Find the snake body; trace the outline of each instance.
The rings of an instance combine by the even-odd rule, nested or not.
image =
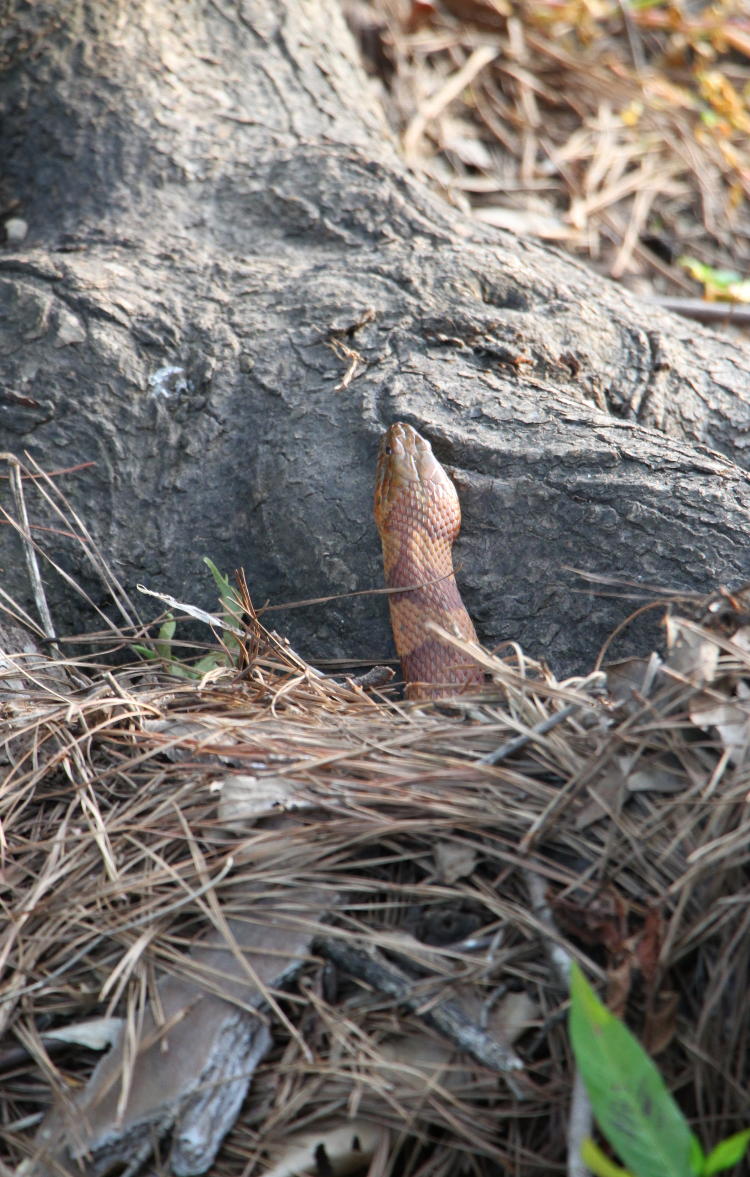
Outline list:
[[[389,595],[391,624],[406,686],[406,696],[412,698],[438,698],[482,685],[483,677],[480,667],[424,626],[429,619],[462,639],[476,641],[476,634],[456,584],[452,560],[452,545],[460,530],[461,514],[456,489],[426,440],[410,425],[398,422],[390,426],[381,442],[377,466],[375,497],[375,518],[382,544],[386,587],[410,590]]]

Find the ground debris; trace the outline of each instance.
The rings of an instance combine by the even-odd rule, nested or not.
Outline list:
[[[44,1174],[45,1157],[68,1157],[62,1171],[97,1174],[111,1163],[147,1169],[153,1152],[176,1174],[293,1172],[301,1157],[380,1159],[384,1172],[416,1173],[431,1155],[446,1175],[460,1172],[468,1153],[479,1174],[512,1164],[520,1177],[552,1169],[563,1161],[572,1071],[564,1022],[566,961],[576,956],[655,1051],[668,1078],[680,1076],[680,1103],[708,1142],[741,1127],[750,1008],[743,982],[750,904],[747,745],[734,734],[734,711],[745,713],[750,664],[742,594],[723,595],[689,615],[672,610],[665,653],[611,670],[611,691],[600,673],[562,683],[515,647],[504,658],[480,651],[488,688],[472,697],[410,704],[313,671],[250,616],[252,657],[198,680],[176,679],[145,663],[112,669],[79,662],[68,684],[58,661],[30,651],[13,659],[13,713],[5,731],[7,767],[0,800],[5,911],[0,1150],[5,1164]],[[120,1018],[120,1037],[99,1064],[77,1038],[75,1024],[99,1017]],[[214,1066],[215,1044],[229,1042],[243,1075]],[[222,959],[207,967],[204,944]]]
[[[704,318],[706,305],[696,295],[721,302],[724,321],[747,324],[748,276],[750,269],[750,114],[746,100],[750,43],[745,0],[728,0],[698,8],[689,4],[626,6],[610,0],[595,4],[546,0],[454,0],[443,4],[408,0],[345,0],[344,7],[408,162],[450,200],[487,224],[561,244],[605,273],[691,317]]]

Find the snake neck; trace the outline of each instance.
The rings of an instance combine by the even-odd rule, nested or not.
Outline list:
[[[437,602],[448,586],[445,581],[453,579],[452,546],[460,526],[460,510],[456,500],[425,487],[414,484],[402,487],[399,497],[391,505],[380,527],[386,585],[391,588],[421,586],[419,591],[429,593],[431,599]],[[433,586],[426,582],[439,580],[442,584]]]
[[[453,651],[424,624],[430,620],[454,635],[470,641],[477,640],[474,628],[462,601],[455,579],[452,558],[453,541],[460,523],[460,513],[457,502],[452,496],[425,495],[423,487],[413,491],[405,489],[388,513],[387,524],[381,530],[386,586],[393,589],[403,588],[409,591],[390,594],[389,601],[394,638],[406,680],[442,679],[449,672],[449,681],[457,684],[465,679],[459,670],[451,668],[465,660],[459,651]],[[465,681],[478,681],[475,670]]]
[[[475,643],[475,629],[464,606],[453,574],[452,547],[460,528],[460,507],[455,487],[433,454],[429,443],[407,424],[396,421],[382,438],[378,459],[375,494],[375,516],[383,548],[385,583],[392,591],[389,601],[394,640],[402,665],[407,698],[438,698],[483,685],[483,672],[475,661],[431,629],[431,622],[453,636]]]

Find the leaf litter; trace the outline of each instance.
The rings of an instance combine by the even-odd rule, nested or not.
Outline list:
[[[80,519],[69,517],[50,483],[45,492],[112,595],[106,629],[38,651],[9,602],[1,671],[2,990],[0,996],[0,1161],[24,1174],[161,1171],[161,1155],[173,1172],[227,1174],[360,1171],[385,1174],[552,1173],[563,1168],[573,1075],[564,1024],[567,962],[576,958],[651,1049],[695,1131],[708,1144],[744,1127],[749,1074],[750,800],[750,590],[667,603],[665,650],[562,683],[516,646],[476,653],[488,675],[485,692],[451,701],[404,703],[392,688],[368,689],[373,676],[327,675],[309,665],[258,618],[240,581],[241,614],[228,620],[236,648],[215,644],[213,667],[197,680],[166,673],[176,656],[206,665],[206,650],[164,646],[102,561]],[[164,661],[128,653],[154,633]]]
[[[628,3],[611,0],[346,0],[344,8],[408,164],[455,204],[485,223],[558,244],[637,292],[695,317],[747,326],[750,318],[740,304],[750,301],[750,19],[745,0],[722,0],[706,6],[675,0]],[[701,299],[720,302],[712,312]]]

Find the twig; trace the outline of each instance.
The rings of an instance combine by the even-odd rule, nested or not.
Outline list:
[[[506,742],[493,752],[486,754],[476,762],[480,764],[494,765],[505,759],[533,740],[537,735],[544,735],[573,714],[581,705],[577,703],[571,703],[539,723],[524,733]]]
[[[244,631],[238,627],[228,622],[216,614],[210,613],[198,607],[181,602],[169,594],[158,592],[150,589],[138,583],[136,587],[139,592],[153,597],[173,608],[178,609],[188,615],[208,625],[225,631],[238,638],[242,639],[246,636]]]
[[[583,1141],[592,1134],[592,1111],[587,1092],[579,1071],[576,1069],[573,1086],[568,1125],[567,1148],[567,1177],[590,1177],[590,1171],[581,1158],[581,1149]]]
[[[19,518],[15,525],[21,537],[27,568],[38,613],[45,635],[52,643],[56,654],[61,657],[59,649],[55,644],[56,636],[43,587],[31,533],[30,525],[23,492],[20,461],[13,453],[0,453],[0,459],[8,463],[10,484],[14,501]]]
[[[525,874],[532,910],[542,926],[549,934],[545,939],[545,946],[551,963],[560,983],[567,993],[569,986],[569,977],[572,957],[560,942],[560,938],[552,910],[546,898],[544,880],[532,870],[526,869]],[[591,1105],[579,1072],[576,1068],[568,1124],[567,1147],[567,1177],[589,1177],[589,1171],[580,1158],[583,1139],[591,1135],[593,1120]]]
[[[471,84],[480,72],[500,54],[500,48],[496,45],[480,45],[472,53],[463,66],[447,79],[439,91],[426,101],[405,130],[403,138],[403,149],[407,159],[412,159],[416,155],[419,143],[430,122],[437,118],[445,108]]]
[[[705,323],[723,323],[744,326],[750,325],[750,307],[727,301],[708,302],[701,299],[661,296],[653,298],[645,298],[645,302],[654,304],[679,315]]]
[[[381,687],[390,682],[395,676],[394,668],[378,665],[360,675],[347,677],[345,681],[356,688],[367,689],[373,689]]]
[[[622,0],[618,0],[618,5],[620,9],[630,49],[634,67],[639,73],[645,69],[645,57],[639,30],[633,21],[629,5]]]
[[[313,946],[347,972],[395,999],[486,1067],[505,1076],[509,1088],[518,1099],[526,1098],[521,1085],[512,1078],[512,1073],[523,1069],[524,1063],[514,1052],[483,1031],[455,1001],[442,1001],[424,1009],[424,994],[415,989],[415,981],[392,966],[386,967],[366,952],[339,938],[322,937]]]
[[[77,529],[76,539],[91,565],[104,583],[127,625],[134,627],[140,619],[136,616],[135,622],[130,612],[135,612],[135,607],[99,550],[88,528],[60,488],[27,452],[25,456],[39,477],[35,484],[38,492],[60,519],[65,522],[72,521]],[[79,592],[83,591],[76,585]]]

